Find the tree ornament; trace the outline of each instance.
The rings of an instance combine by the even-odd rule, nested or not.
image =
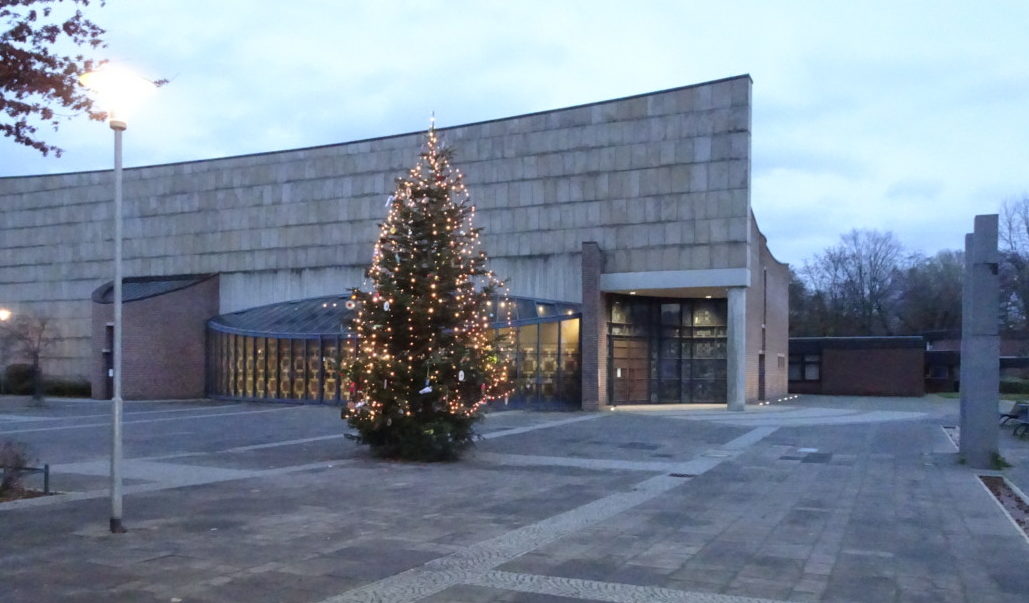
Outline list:
[[[465,374],[463,370],[458,371],[458,378],[459,382],[464,382],[465,378]]]
[[[388,312],[390,309],[390,302],[387,300],[383,305],[383,309]]]
[[[356,303],[352,300],[347,300],[345,303],[345,308],[349,310],[352,310],[356,308]]]

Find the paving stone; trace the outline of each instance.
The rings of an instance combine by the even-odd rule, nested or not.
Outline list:
[[[131,494],[126,499],[128,535],[106,534],[107,501],[102,497],[32,508],[0,507],[0,567],[8,600],[281,600],[290,601],[393,600],[359,595],[392,584],[421,589],[429,601],[568,600],[590,600],[591,593],[612,593],[607,600],[683,600],[701,594],[720,602],[743,596],[793,600],[1016,601],[1026,592],[1028,574],[1017,561],[1029,557],[1029,548],[967,470],[936,452],[941,422],[954,420],[931,401],[890,400],[891,408],[918,416],[836,425],[832,421],[881,411],[864,399],[811,398],[827,410],[847,410],[847,416],[805,407],[805,424],[785,423],[735,452],[728,445],[756,427],[671,416],[612,413],[599,416],[508,413],[491,416],[483,426],[489,436],[466,461],[442,466],[375,462],[340,438],[287,444],[286,440],[327,437],[317,408],[247,418],[256,434],[270,434],[287,417],[282,444],[261,435],[215,442],[210,431],[157,439],[176,448],[147,448],[147,462],[247,471],[247,477]],[[786,462],[779,457],[801,448],[817,448],[820,454],[850,455],[853,464]],[[252,473],[263,464],[283,470],[309,462],[308,454],[347,462],[283,473]],[[61,462],[97,462],[96,458],[74,458],[74,438],[55,451]],[[668,477],[685,465],[703,467],[693,479]],[[551,427],[546,424],[572,416],[587,419]],[[762,429],[771,425],[771,413],[761,416]],[[519,455],[534,462],[510,464]]]

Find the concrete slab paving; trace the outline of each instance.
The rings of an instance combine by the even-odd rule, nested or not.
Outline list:
[[[1029,590],[1029,546],[958,456],[940,426],[956,420],[957,402],[940,398],[894,399],[802,398],[790,401],[791,409],[761,412],[759,422],[711,420],[688,410],[596,413],[496,413],[480,426],[485,437],[463,461],[449,465],[378,462],[344,438],[336,409],[194,402],[128,405],[127,414],[141,413],[126,424],[128,462],[138,483],[126,489],[126,534],[108,535],[106,494],[87,479],[102,479],[107,432],[101,426],[41,431],[37,427],[103,424],[97,404],[60,404],[38,411],[0,400],[0,432],[27,441],[42,459],[56,459],[55,481],[79,494],[34,505],[0,504],[0,600],[7,601],[544,601],[676,601],[727,603],[738,601],[1022,601]],[[1002,472],[1014,481],[1022,480],[1029,462],[1029,446],[1001,435],[1003,454],[1016,465]]]

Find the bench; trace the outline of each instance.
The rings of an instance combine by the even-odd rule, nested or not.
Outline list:
[[[1012,432],[1014,436],[1020,436],[1029,433],[1029,403],[1020,402],[1015,404],[1008,413],[1002,413],[1001,418],[1001,425],[1007,424],[1009,421],[1015,423]]]
[[[1029,402],[1015,402],[1008,412],[1000,412],[999,417],[1000,425],[1004,425],[1011,420],[1016,420],[1026,415],[1027,409],[1029,409]]]
[[[0,470],[6,476],[7,471],[16,471],[19,473],[43,473],[43,494],[50,495],[50,468],[49,464],[44,464],[43,467],[12,467],[0,465]]]

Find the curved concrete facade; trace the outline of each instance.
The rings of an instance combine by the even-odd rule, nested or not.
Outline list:
[[[511,281],[511,294],[578,302],[582,299],[581,258],[583,241],[596,241],[604,254],[604,273],[678,273],[678,289],[728,271],[749,275],[734,286],[747,286],[763,244],[750,211],[751,79],[746,75],[654,93],[546,112],[442,129],[442,139],[455,150],[455,164],[465,173],[495,271]],[[220,276],[220,313],[263,304],[336,293],[360,283],[394,178],[413,164],[424,136],[421,132],[321,147],[125,170],[125,256],[127,277],[217,272]],[[84,173],[0,179],[0,303],[55,317],[62,337],[48,362],[51,374],[87,375],[89,371],[90,293],[112,275],[111,172]]]

